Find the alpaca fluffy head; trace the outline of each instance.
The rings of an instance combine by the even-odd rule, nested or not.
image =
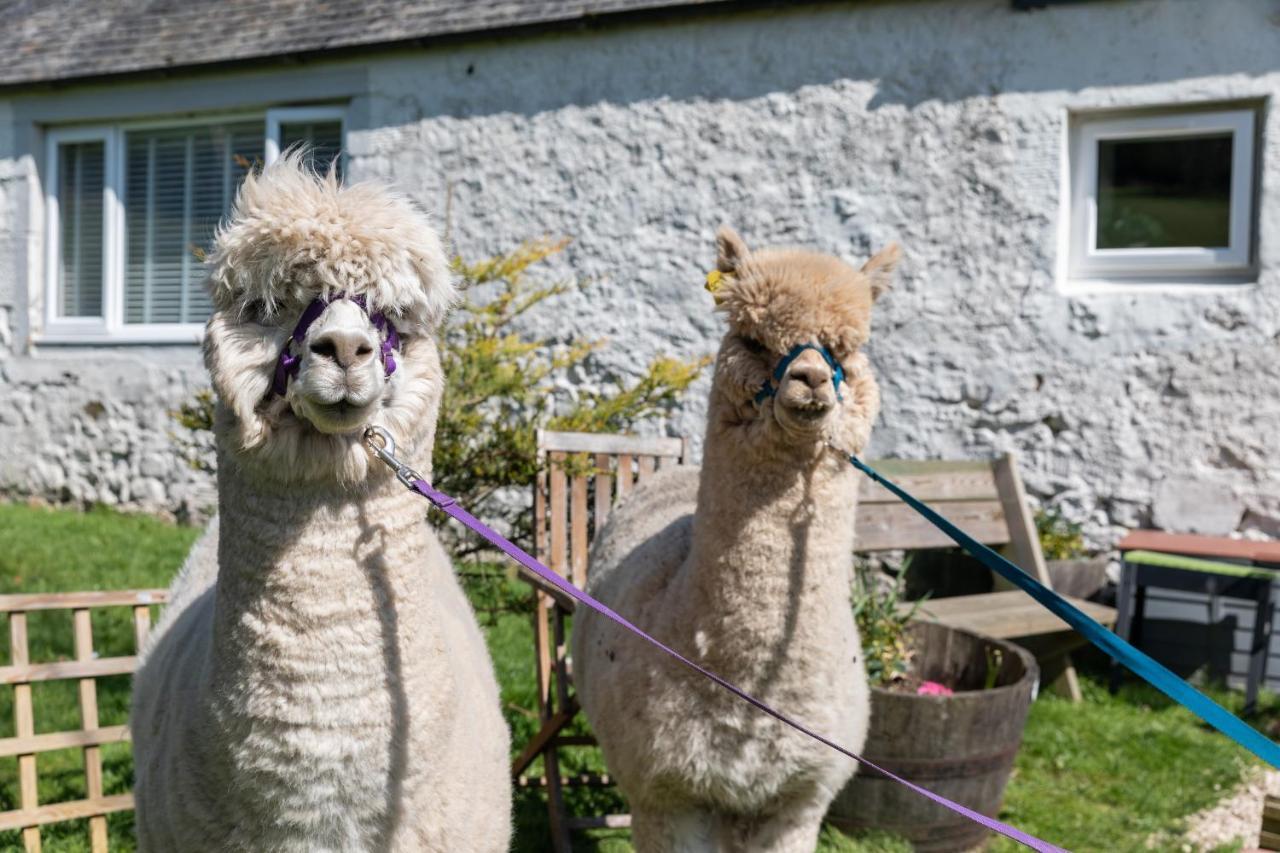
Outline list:
[[[365,478],[368,458],[360,442],[368,425],[383,425],[409,448],[430,441],[443,382],[433,334],[457,295],[442,240],[427,215],[405,197],[373,182],[341,186],[332,172],[322,178],[305,166],[302,153],[292,153],[244,180],[228,220],[219,228],[209,262],[209,286],[215,309],[206,329],[205,360],[220,402],[216,426],[223,449],[262,475],[288,481],[332,478],[348,484]],[[383,334],[369,319],[379,311],[400,332],[396,371],[388,377],[378,353]],[[300,358],[299,369],[282,399],[271,392],[277,360],[287,346]],[[305,309],[316,297],[332,300],[298,343],[289,338]],[[362,296],[368,313],[351,299]]]
[[[716,387],[725,398],[730,422],[747,427],[776,426],[784,440],[801,446],[827,441],[850,450],[861,450],[878,411],[878,392],[865,355],[860,351],[869,338],[872,305],[889,289],[902,251],[893,243],[857,269],[832,255],[780,247],[751,252],[738,234],[726,226],[717,232],[717,268],[722,281],[715,294],[718,309],[727,314],[729,330],[722,342],[716,365]],[[825,347],[842,368],[846,377],[837,392],[831,367],[818,351],[808,349],[790,362],[780,380],[772,379],[775,368],[795,346],[810,343]],[[768,382],[775,393],[757,402],[757,394]]]

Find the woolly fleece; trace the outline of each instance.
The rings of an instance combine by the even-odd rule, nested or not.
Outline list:
[[[857,482],[854,470],[827,445],[860,452],[879,409],[878,389],[860,347],[867,341],[872,301],[886,289],[900,252],[892,245],[857,271],[837,259],[798,250],[749,251],[735,232],[720,230],[718,268],[728,276],[716,300],[729,319],[713,378],[703,467],[662,470],[613,513],[590,554],[588,589],[608,605],[681,652],[855,751],[864,744],[869,714],[869,690],[850,601]],[[674,663],[593,613],[576,616],[571,648],[578,696],[632,810],[634,842],[639,853],[706,851],[813,851],[826,807],[855,770],[854,762],[801,735]],[[757,405],[752,400],[779,360],[795,343],[821,341],[841,363],[848,379],[837,401],[826,363],[812,350],[793,361],[774,396]]]
[[[446,259],[435,229],[418,209],[384,188],[317,179],[290,157],[244,182],[229,225],[219,231],[210,280],[216,308],[205,337],[205,358],[217,395],[219,515],[193,549],[171,590],[171,601],[146,648],[135,681],[131,725],[135,746],[138,843],[142,852],[277,851],[292,853],[415,851],[495,853],[507,849],[510,835],[509,739],[483,638],[446,555],[425,521],[425,508],[382,465],[370,466],[359,431],[323,434],[297,413],[316,372],[340,369],[310,352],[284,400],[268,394],[276,357],[306,303],[320,292],[365,293],[372,310],[383,309],[403,333],[396,374],[364,376],[377,394],[369,421],[386,426],[401,442],[401,455],[428,474],[442,379],[433,330],[454,296]],[[311,335],[326,333],[324,316]]]

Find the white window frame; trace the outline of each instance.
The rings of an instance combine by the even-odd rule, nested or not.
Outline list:
[[[334,121],[340,122],[340,132],[341,148],[346,151],[347,135],[346,108],[338,106],[317,106],[315,107],[293,107],[268,109],[266,113],[266,121],[264,163],[269,166],[281,156],[281,126],[288,123]]]
[[[45,274],[44,303],[45,337],[63,337],[71,339],[100,338],[110,334],[111,319],[119,313],[119,277],[122,258],[119,254],[122,208],[118,194],[119,176],[115,171],[119,164],[118,150],[119,139],[115,128],[107,125],[69,129],[50,130],[46,137],[45,204]],[[61,226],[59,197],[59,149],[62,144],[100,141],[104,144],[103,238],[101,317],[60,317],[59,283]]]
[[[1176,284],[1208,284],[1237,281],[1251,270],[1254,193],[1256,168],[1254,152],[1256,112],[1251,108],[1187,111],[1117,117],[1076,117],[1069,151],[1068,278],[1071,285],[1139,284],[1157,282]],[[1229,213],[1229,246],[1216,248],[1188,247],[1110,249],[1096,249],[1097,226],[1098,147],[1101,140],[1154,139],[1216,135],[1226,132],[1232,133],[1232,168]]]
[[[346,108],[329,106],[274,109],[158,120],[145,120],[69,128],[51,128],[45,132],[44,207],[44,296],[43,329],[33,337],[37,344],[197,344],[202,339],[205,323],[172,323],[132,324],[124,322],[124,288],[125,222],[123,193],[126,154],[125,135],[130,131],[265,119],[263,162],[269,164],[280,156],[280,124],[297,121],[341,121],[343,149],[346,145]],[[104,144],[103,247],[102,317],[80,318],[59,316],[58,280],[61,229],[58,195],[58,149],[61,144],[101,140]]]

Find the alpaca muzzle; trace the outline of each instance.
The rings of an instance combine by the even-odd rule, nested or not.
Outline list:
[[[841,386],[845,380],[843,367],[827,348],[818,343],[809,342],[795,345],[776,365],[770,378],[765,381],[753,400],[757,406],[769,398],[777,396],[785,378],[804,383],[812,392],[815,386],[823,386],[829,378],[835,395],[835,402],[842,402]],[[802,369],[798,364],[794,369],[792,364],[807,350],[813,350],[821,356],[830,372],[828,373],[806,366]],[[831,408],[829,404],[823,407],[822,415]],[[811,394],[811,399],[818,399]]]
[[[344,299],[356,305],[364,312],[379,334],[379,355],[386,377],[390,377],[397,367],[393,352],[401,345],[398,331],[382,311],[369,312],[365,297],[361,295],[348,296],[340,292],[330,297],[318,297],[310,302],[304,310],[277,360],[271,392],[282,397],[286,394],[289,380],[297,377],[302,364],[302,354],[293,350],[300,347],[311,327],[332,303]],[[332,342],[337,356],[339,348],[336,342]],[[356,355],[353,349],[352,358]]]

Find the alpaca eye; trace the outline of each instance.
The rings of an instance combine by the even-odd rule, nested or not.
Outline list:
[[[740,335],[739,339],[742,345],[750,352],[757,355],[762,354],[766,352],[766,347],[758,341],[752,338]]]

